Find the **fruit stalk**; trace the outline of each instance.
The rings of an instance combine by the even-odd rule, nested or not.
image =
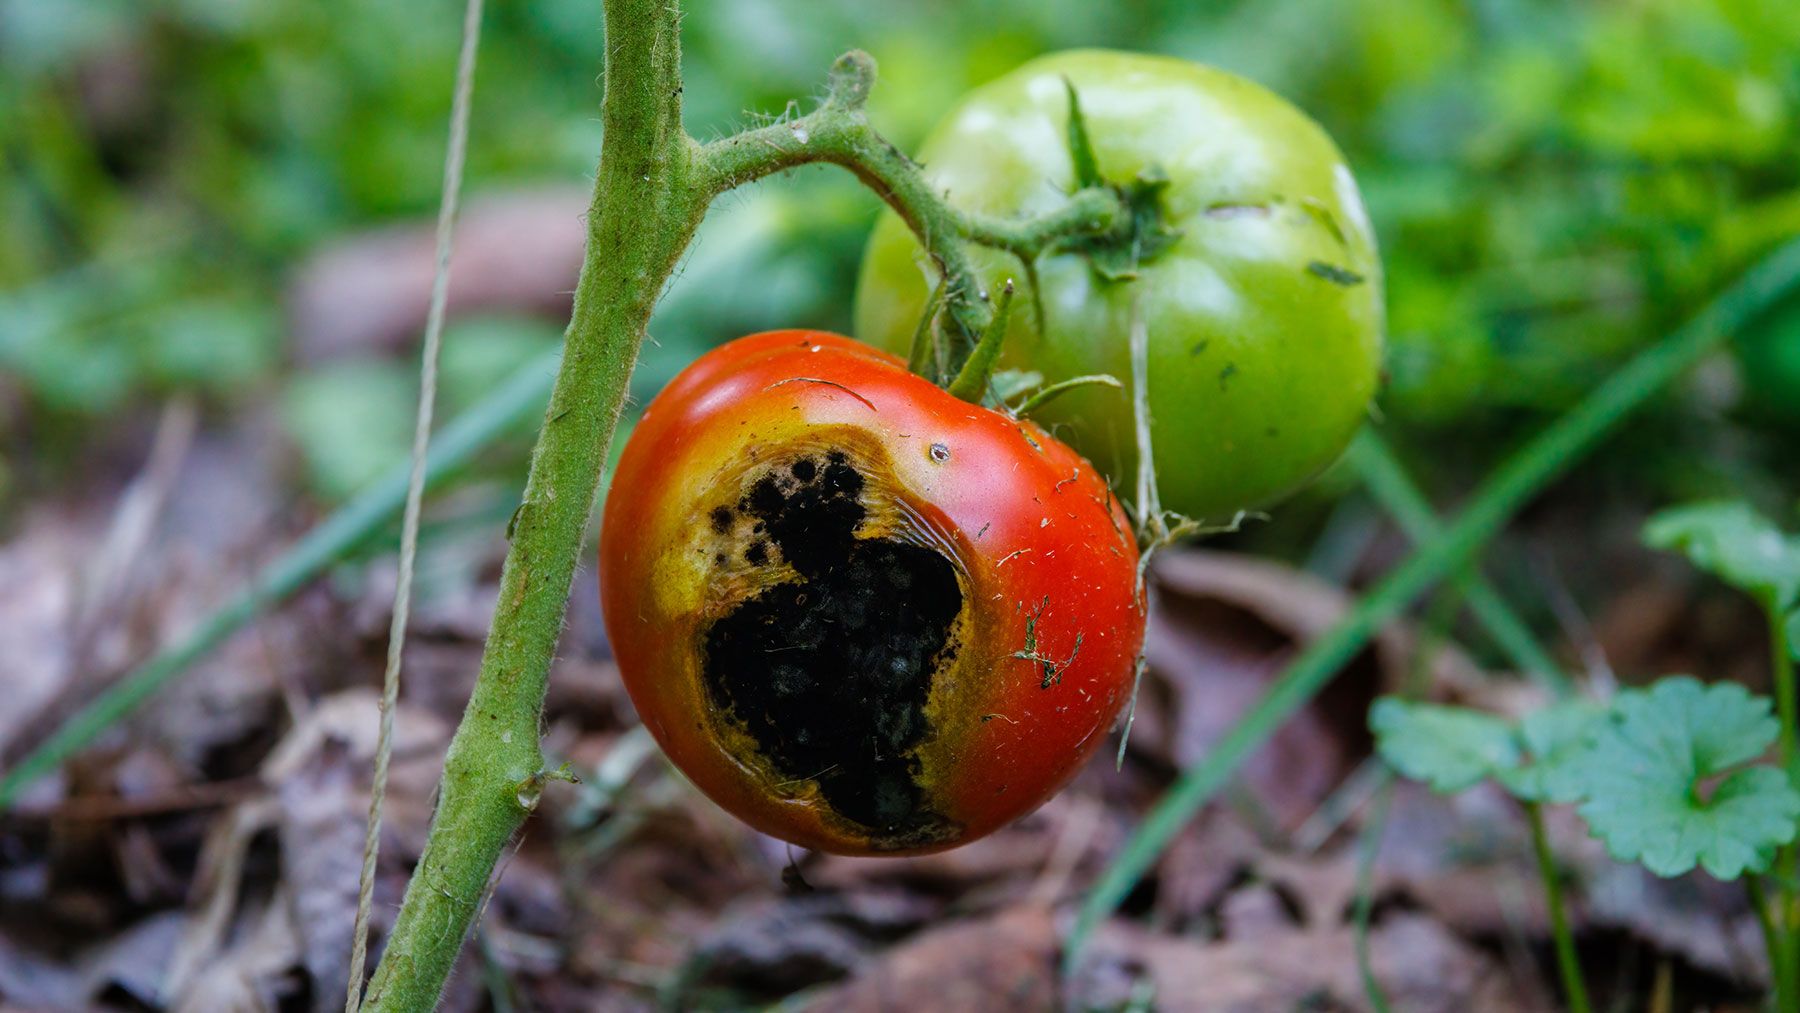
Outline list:
[[[819,109],[800,118],[744,132],[705,145],[700,154],[705,166],[703,177],[715,194],[799,165],[828,162],[848,169],[896,211],[932,258],[945,282],[944,306],[967,356],[992,324],[994,311],[964,244],[970,241],[1015,253],[1027,266],[1046,246],[1066,236],[1106,234],[1125,213],[1117,194],[1102,186],[1079,190],[1061,207],[1029,219],[999,219],[962,212],[946,203],[922,174],[921,167],[870,126],[862,107],[876,74],[873,58],[856,49],[838,58],[832,70],[829,98]]]

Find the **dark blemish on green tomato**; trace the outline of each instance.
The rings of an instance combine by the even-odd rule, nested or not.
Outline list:
[[[1231,219],[1247,217],[1266,218],[1271,211],[1267,204],[1218,202],[1208,206],[1203,212],[1207,217],[1217,219]]]
[[[1366,280],[1363,275],[1342,267],[1315,260],[1310,262],[1306,268],[1308,272],[1329,282],[1342,286],[1349,287],[1361,284]]]
[[[1348,246],[1348,240],[1336,217],[1325,203],[1314,197],[1308,196],[1300,198],[1300,206],[1312,219],[1326,229],[1341,247]]]

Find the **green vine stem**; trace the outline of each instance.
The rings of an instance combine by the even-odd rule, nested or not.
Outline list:
[[[990,323],[948,387],[948,392],[954,396],[973,403],[983,403],[989,390],[991,379],[998,361],[1006,333],[1014,290],[1013,280],[1009,279],[1003,285],[997,308]]]
[[[1781,601],[1771,595],[1763,602],[1770,634],[1772,677],[1780,726],[1779,752],[1782,768],[1792,774],[1796,769],[1796,691],[1796,675],[1792,648],[1788,636],[1786,611]],[[1800,874],[1800,845],[1790,844],[1780,849],[1777,860],[1779,917],[1776,923],[1780,933],[1780,944],[1776,948],[1782,964],[1780,977],[1786,979],[1790,989],[1800,986],[1800,911],[1796,905],[1795,883]]]
[[[1109,374],[1086,374],[1045,386],[1028,395],[1025,399],[1009,410],[1018,417],[1027,417],[1034,411],[1068,391],[1082,387],[1103,386],[1123,391],[1124,383]]]
[[[1792,964],[1788,960],[1785,952],[1783,932],[1772,915],[1761,878],[1755,875],[1747,875],[1744,880],[1746,892],[1764,938],[1775,1010],[1787,1010],[1795,1008],[1796,1003],[1800,1003],[1800,995],[1796,995],[1796,978]]]
[[[1786,612],[1783,603],[1771,596],[1763,603],[1770,634],[1771,659],[1776,700],[1780,723],[1780,754],[1783,766],[1792,769],[1796,753],[1796,727],[1797,717],[1795,664],[1787,635]]]
[[[832,68],[827,101],[817,110],[797,119],[771,124],[706,144],[701,153],[706,165],[704,183],[713,195],[792,167],[826,161],[847,168],[891,206],[919,238],[944,282],[943,303],[968,352],[990,327],[994,312],[961,240],[1002,249],[1017,256],[1028,267],[1049,244],[1072,235],[1096,235],[1110,231],[1126,216],[1116,193],[1102,186],[1080,189],[1062,207],[1030,220],[1009,220],[965,213],[943,202],[921,173],[921,167],[870,126],[862,107],[875,78],[874,60],[864,52],[852,51],[839,58]]]
[[[944,274],[946,311],[970,345],[992,325],[993,309],[979,286],[964,242],[988,242],[1027,258],[1058,237],[1109,230],[1121,214],[1116,196],[1102,188],[1076,193],[1067,205],[1041,218],[1013,222],[970,218],[942,203],[913,162],[869,126],[862,108],[876,76],[873,60],[861,51],[844,55],[832,68],[828,98],[816,112],[701,146],[681,126],[679,6],[667,0],[605,0],[604,140],[590,214],[588,243],[559,371],[514,524],[490,634],[468,707],[447,751],[436,816],[364,1005],[375,1010],[425,1010],[433,1007],[485,895],[497,860],[534,806],[544,771],[538,736],[547,677],[582,542],[633,366],[655,303],[712,199],[729,189],[793,166],[824,161],[848,168],[902,215]]]
[[[588,244],[559,368],[504,565],[495,615],[471,699],[447,752],[436,814],[380,964],[369,986],[366,1007],[377,1010],[427,1010],[434,1007],[504,847],[528,815],[529,796],[520,792],[543,768],[538,735],[547,677],[585,529],[630,375],[651,310],[706,209],[691,187],[696,152],[680,123],[679,18],[663,0],[606,0],[607,49],[602,115],[605,137],[589,218]]]
[[[1533,846],[1549,914],[1559,971],[1567,1004],[1572,1013],[1590,1013],[1591,1006],[1566,912],[1560,874],[1548,840],[1541,805],[1529,801],[1525,806],[1531,831]]]

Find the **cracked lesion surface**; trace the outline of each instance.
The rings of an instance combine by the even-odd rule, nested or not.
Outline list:
[[[758,472],[735,505],[714,508],[707,520],[742,565],[790,567],[793,575],[743,602],[703,630],[703,681],[716,706],[729,710],[782,778],[814,782],[835,813],[864,827],[877,842],[898,845],[941,837],[953,831],[920,784],[916,748],[932,734],[925,709],[934,676],[955,654],[953,630],[964,601],[954,564],[939,551],[883,538],[857,538],[866,515],[864,476],[841,449],[803,455]]]

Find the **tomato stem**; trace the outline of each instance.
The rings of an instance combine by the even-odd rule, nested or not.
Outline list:
[[[1076,191],[1062,207],[1032,219],[1012,220],[972,214],[949,209],[959,232],[972,242],[1006,251],[1029,263],[1055,242],[1072,236],[1108,234],[1116,228],[1124,209],[1116,193],[1104,186]]]
[[[1080,189],[1058,208],[1029,219],[1015,220],[970,214],[951,207],[924,177],[920,166],[869,125],[863,106],[875,77],[875,61],[865,53],[854,50],[841,56],[833,67],[827,100],[817,109],[795,120],[771,124],[706,144],[698,152],[701,184],[715,195],[775,173],[804,164],[829,163],[848,169],[890,205],[919,239],[942,279],[947,330],[960,357],[970,356],[993,323],[993,309],[984,294],[968,248],[971,243],[1011,252],[1028,266],[1047,248],[1064,239],[1108,235],[1130,214],[1118,193],[1105,185]]]
[[[1013,280],[1008,279],[1003,285],[998,304],[991,322],[947,389],[951,395],[975,404],[982,404],[986,398],[994,369],[997,364],[1006,333],[1014,290]]]
[[[941,279],[931,292],[923,310],[910,346],[908,370],[916,375],[934,379],[944,370],[943,349],[937,338],[939,334],[936,324],[944,293],[945,282]]]
[[[502,573],[494,620],[468,707],[447,751],[437,811],[381,962],[369,986],[365,1009],[425,1010],[433,1007],[484,897],[496,862],[529,813],[518,788],[544,769],[538,736],[548,672],[603,466],[650,313],[703,215],[711,194],[694,184],[697,144],[681,129],[679,11],[666,0],[605,0],[607,57],[602,115],[605,132],[590,214],[588,243],[563,353]]]
[[[1104,386],[1123,391],[1124,385],[1119,379],[1109,374],[1088,374],[1075,377],[1046,386],[1034,392],[1017,406],[1011,409],[1013,414],[1020,417],[1028,417],[1030,413],[1069,390],[1087,386]]]

